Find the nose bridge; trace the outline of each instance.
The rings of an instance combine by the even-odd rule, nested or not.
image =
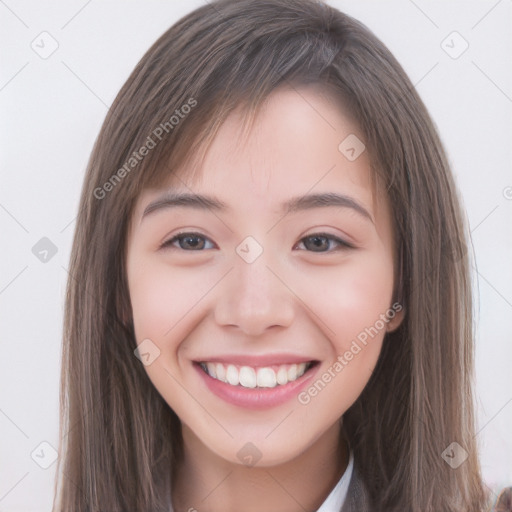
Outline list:
[[[275,259],[271,250],[264,250],[256,251],[257,248],[248,241],[247,246],[242,242],[238,248],[233,260],[234,270],[228,274],[225,285],[221,291],[216,310],[216,319],[219,324],[236,326],[248,334],[256,335],[261,333],[267,328],[275,325],[288,326],[293,320],[293,304],[289,291],[275,274],[279,273]]]
[[[234,284],[239,288],[238,293],[240,301],[244,302],[246,306],[248,305],[253,307],[253,309],[263,311],[273,299],[276,293],[278,293],[274,275],[270,272],[269,267],[272,267],[268,252],[258,257],[255,261],[249,263],[243,260],[236,263],[235,274],[238,278],[238,282]],[[274,282],[271,281],[274,277]]]

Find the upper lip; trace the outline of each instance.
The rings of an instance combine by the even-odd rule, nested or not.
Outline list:
[[[228,364],[232,364],[242,366],[262,367],[269,366],[287,364],[297,364],[315,361],[313,358],[295,354],[286,354],[281,354],[249,355],[236,354],[205,357],[200,359],[197,359],[196,362],[207,362]]]

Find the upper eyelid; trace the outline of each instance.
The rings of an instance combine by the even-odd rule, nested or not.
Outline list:
[[[211,242],[212,244],[217,245],[210,237],[199,232],[189,231],[183,231],[177,233],[170,237],[165,239],[161,244],[160,247],[164,247],[168,245],[172,242],[175,242],[179,237],[183,237],[189,235],[200,237],[205,239]]]
[[[341,237],[329,233],[321,232],[314,232],[304,236],[299,240],[300,244],[305,239],[316,236],[324,237],[330,240],[333,240],[341,246],[348,248],[355,248],[355,245]],[[334,252],[332,251],[326,251],[329,252]],[[313,250],[309,252],[314,252]]]

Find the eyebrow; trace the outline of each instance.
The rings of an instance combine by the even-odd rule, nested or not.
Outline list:
[[[349,208],[373,223],[375,222],[369,212],[358,202],[350,196],[333,193],[319,193],[295,197],[288,200],[281,205],[281,210],[284,215],[291,213],[326,207],[334,207]],[[230,210],[227,204],[214,197],[205,195],[186,193],[167,192],[165,195],[146,206],[142,215],[141,221],[147,216],[158,211],[176,207],[184,207],[199,210],[211,210],[221,212]]]

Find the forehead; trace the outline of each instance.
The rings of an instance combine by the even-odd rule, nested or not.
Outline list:
[[[338,100],[317,85],[298,88],[281,88],[273,92],[251,117],[251,122],[247,125],[247,111],[240,108],[229,115],[219,129],[201,161],[191,159],[163,184],[161,188],[174,188],[213,193],[218,196],[230,195],[241,201],[247,201],[252,197],[261,201],[273,198],[281,200],[291,195],[304,194],[317,187],[323,191],[341,187],[363,195],[371,202],[372,194],[370,162],[365,150],[354,160],[347,158],[346,150],[355,145],[355,150],[360,151],[363,143],[363,137],[356,124],[343,111]]]
[[[364,138],[357,126],[343,111],[334,99],[313,88],[281,89],[271,94],[266,102],[256,110],[251,123],[247,125],[247,112],[240,109],[231,113],[221,125],[201,158],[191,159],[168,176],[167,181],[156,187],[142,190],[131,218],[131,236],[141,228],[143,220],[165,218],[152,213],[158,210],[167,211],[178,203],[187,203],[187,212],[200,211],[218,214],[224,212],[232,225],[240,229],[255,229],[257,225],[273,225],[290,211],[302,212],[297,219],[307,220],[312,209],[319,207],[319,200],[310,196],[317,195],[324,197],[329,194],[338,195],[353,202],[333,205],[372,222],[377,235],[386,245],[394,239],[390,204],[385,191],[374,181],[368,152],[363,149],[356,158],[346,158],[347,139],[352,145],[357,139],[364,145]],[[198,205],[198,195],[200,203],[205,197],[225,206],[220,210]],[[303,201],[295,211],[292,203],[306,197],[307,206]],[[196,195],[192,200],[182,197],[183,194]],[[334,204],[331,197],[327,202]]]

